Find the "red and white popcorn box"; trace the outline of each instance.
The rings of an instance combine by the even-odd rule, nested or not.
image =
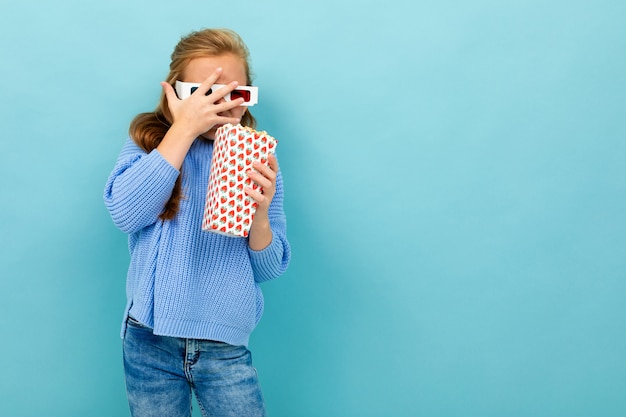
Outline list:
[[[274,154],[278,141],[264,131],[260,132],[240,125],[226,124],[219,128],[216,133],[208,187],[202,225],[203,230],[235,237],[247,237],[250,229],[257,205],[253,199],[245,194],[244,188],[248,187],[255,190],[260,187],[248,177],[247,171],[252,170],[252,162],[257,161],[269,166],[268,155]]]

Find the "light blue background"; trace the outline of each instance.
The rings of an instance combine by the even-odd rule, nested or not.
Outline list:
[[[1,0],[0,13],[1,164],[0,247],[0,415],[5,416],[128,416],[118,334],[124,302],[124,283],[128,257],[125,236],[114,228],[102,202],[102,190],[135,113],[154,109],[172,49],[182,35],[203,27],[231,27],[242,35],[250,47],[261,101],[255,112],[262,127],[280,140],[279,156],[286,183],[286,207],[294,259],[286,276],[264,286],[267,312],[250,342],[271,417],[422,416],[626,416],[626,116],[626,3],[620,0],[520,1],[267,1],[214,2],[186,0],[175,2],[62,0],[47,2]]]

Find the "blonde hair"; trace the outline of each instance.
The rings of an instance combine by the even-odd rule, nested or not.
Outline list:
[[[193,32],[182,38],[176,46],[171,56],[170,69],[166,81],[174,87],[176,80],[182,79],[183,72],[190,61],[195,58],[204,57],[212,57],[231,54],[241,59],[244,66],[248,85],[252,85],[252,74],[249,63],[249,51],[242,39],[236,32],[228,29],[206,29]],[[172,119],[165,95],[162,91],[159,102],[154,112],[138,114],[130,124],[129,133],[134,142],[146,152],[150,152],[158,146],[172,124]],[[174,218],[177,213],[182,195],[181,175],[179,175],[169,200],[160,216],[164,221]],[[252,128],[256,128],[256,121],[248,109],[241,119],[241,124]]]

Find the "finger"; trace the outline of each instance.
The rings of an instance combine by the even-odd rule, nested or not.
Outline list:
[[[237,81],[234,81],[214,91],[208,96],[212,99],[212,101],[216,103],[223,99],[228,95],[234,90],[236,89],[238,85],[239,85]],[[243,99],[236,99],[241,100],[239,104],[243,103]]]
[[[261,187],[265,189],[270,189],[273,185],[273,179],[263,173],[259,172],[256,172],[251,170],[247,173],[249,178],[254,182]]]
[[[269,187],[274,185],[276,177],[276,173],[268,166],[256,160],[252,165],[257,172],[251,171],[251,173],[256,174],[254,178],[259,178],[259,180],[255,181],[264,187]],[[262,184],[259,181],[261,181],[265,182]]]
[[[254,200],[260,205],[261,205],[268,199],[262,193],[261,189],[257,190],[255,190],[249,187],[245,187],[244,190],[245,194],[252,198]]]
[[[199,93],[202,95],[206,95],[206,94],[212,86],[212,85],[216,83],[217,80],[222,73],[222,69],[223,68],[219,67],[203,81],[195,92]]]
[[[267,163],[258,160],[253,162],[253,167],[254,167],[261,172],[265,173],[267,177],[271,178],[275,178],[278,171],[278,166],[277,161],[273,153],[267,153]]]
[[[270,153],[268,156],[268,160],[270,168],[276,173],[279,171],[279,167],[277,159],[275,155],[276,154]]]
[[[169,83],[165,82],[160,82],[161,85],[168,102],[171,102],[175,100],[179,100],[173,88]]]
[[[226,111],[231,110],[243,104],[244,100],[243,98],[238,98],[238,99],[231,101],[221,101],[216,103],[215,106],[215,111],[219,113]],[[221,91],[223,89],[221,89],[217,91]],[[213,95],[209,96],[210,97]]]

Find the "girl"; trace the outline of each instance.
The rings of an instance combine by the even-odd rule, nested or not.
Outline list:
[[[260,188],[258,193],[250,188],[245,191],[258,204],[248,238],[235,238],[202,231],[201,226],[215,132],[219,126],[228,123],[255,127],[255,120],[240,99],[227,101],[223,98],[239,85],[252,85],[248,49],[234,31],[209,29],[192,33],[179,41],[172,55],[167,82],[162,83],[163,93],[155,112],[138,115],[131,123],[130,135],[106,184],[104,200],[116,226],[129,235],[130,264],[126,284],[127,302],[122,329],[124,365],[128,399],[133,417],[156,416],[190,416],[193,389],[204,416],[265,416],[265,408],[257,376],[247,347],[250,335],[263,314],[263,299],[259,283],[276,278],[286,270],[290,257],[283,206],[283,183],[276,159],[269,157],[269,167],[256,162],[248,175]],[[173,87],[177,81],[201,83],[197,91],[185,100],[179,100]],[[206,95],[214,83],[227,85]]]

